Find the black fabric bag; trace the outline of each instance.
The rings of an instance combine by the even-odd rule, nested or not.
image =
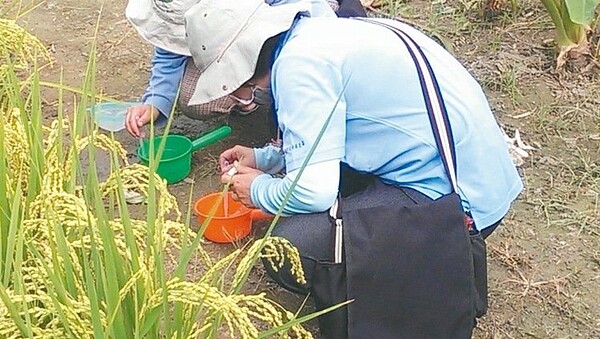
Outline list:
[[[487,268],[487,253],[485,241],[481,233],[475,229],[476,230],[470,230],[470,236],[469,234],[472,255],[473,257],[474,275],[475,297],[475,301],[476,317],[479,318],[486,314],[488,306],[488,291]]]
[[[313,276],[313,287],[311,293],[317,310],[322,310],[334,305],[336,305],[346,301],[346,279],[345,264],[341,263],[327,262],[323,261],[316,264]],[[322,315],[318,318],[320,333],[323,338],[347,338],[347,323],[348,319],[347,306],[344,306]]]
[[[331,208],[334,259],[318,262],[312,286],[312,293],[317,309],[323,309],[350,299],[353,303],[319,318],[322,336],[330,339],[395,338],[441,338],[458,339],[471,337],[476,317],[484,314],[487,307],[487,275],[485,243],[480,233],[475,230],[470,234],[465,221],[465,215],[457,190],[455,153],[451,130],[439,88],[427,59],[418,46],[408,35],[394,27],[379,22],[371,21],[393,30],[407,47],[417,66],[432,128],[453,191],[430,203],[408,206],[381,206],[345,212],[338,204]]]
[[[331,258],[317,262],[313,274],[311,293],[314,301],[316,310],[322,310],[335,305],[345,302],[347,299],[346,270],[341,236],[343,236],[341,209],[339,205],[341,198],[338,198],[330,210],[332,249]],[[320,331],[323,338],[347,338],[348,318],[347,309],[347,305],[329,312],[323,315],[318,318]]]
[[[339,17],[367,17],[366,12],[360,1],[361,0],[338,0],[339,7],[336,12]]]
[[[343,214],[347,277],[347,297],[356,301],[348,305],[348,337],[353,338],[424,338],[449,339],[470,338],[474,324],[473,266],[468,235],[464,222],[464,214],[457,194],[452,193],[430,203],[410,206],[383,206],[352,211]]]

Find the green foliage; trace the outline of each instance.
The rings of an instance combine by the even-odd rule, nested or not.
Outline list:
[[[241,286],[263,247],[277,258],[287,257],[299,262],[297,251],[284,239],[271,237],[248,248],[239,249],[215,263],[200,246],[201,235],[182,222],[176,199],[167,190],[166,182],[155,174],[155,159],[151,159],[150,167],[127,163],[126,152],[113,138],[99,132],[90,120],[85,108],[94,94],[95,65],[92,56],[82,90],[85,94],[75,105],[75,114],[69,118],[62,115],[63,105],[59,100],[59,118],[49,126],[42,125],[43,116],[37,68],[29,81],[20,82],[12,70],[7,73],[8,79],[0,88],[7,99],[0,116],[0,150],[0,209],[0,337],[110,338],[221,337],[226,333],[233,338],[257,338],[262,329],[273,329],[285,337],[289,331],[294,337],[311,338],[310,333],[300,327],[296,316],[262,294],[246,295],[233,290]],[[171,272],[168,267],[185,266],[192,255],[200,259],[208,274],[195,281],[186,280],[185,270]],[[123,192],[132,190],[146,198],[146,208],[140,220],[131,214]],[[100,181],[95,164],[99,152],[108,152],[111,172],[105,181]],[[228,284],[222,284],[226,269],[233,269],[234,277]],[[283,262],[273,262],[278,268]]]
[[[590,26],[595,22],[596,9],[600,3],[600,0],[541,0],[543,4],[546,8],[556,28],[557,40],[557,45],[559,52],[557,59],[557,68],[561,67],[569,58],[576,58],[585,55],[591,55],[591,51],[588,40],[588,32],[595,28]]]
[[[588,26],[594,21],[595,17],[595,11],[599,4],[600,4],[600,0],[565,0],[565,4],[568,10],[570,20],[574,23],[586,26]]]
[[[297,338],[310,338],[311,334],[301,327],[299,319],[263,294],[245,295],[238,291],[263,248],[279,258],[288,257],[299,261],[296,250],[284,239],[270,237],[249,248],[239,249],[216,263],[200,246],[201,233],[192,232],[187,223],[182,223],[176,199],[167,191],[166,182],[156,175],[157,158],[150,159],[150,167],[128,163],[125,150],[111,137],[98,132],[85,108],[95,102],[95,46],[93,46],[78,101],[73,103],[73,114],[66,117],[63,96],[70,88],[60,83],[52,86],[58,90],[58,118],[49,126],[44,125],[39,70],[34,63],[31,76],[23,81],[17,76],[16,63],[7,60],[0,81],[0,231],[0,338],[28,337],[79,338],[216,338],[226,333],[233,338],[257,338],[263,328],[286,337],[288,332]],[[125,194],[129,190],[145,197],[146,207],[141,220],[130,214]],[[186,280],[185,269],[191,257],[200,258],[197,264],[210,273],[196,281]],[[100,151],[109,155],[110,176],[104,181],[100,181],[95,164]],[[227,269],[234,271],[234,283],[222,284]],[[172,272],[169,267],[181,268]]]

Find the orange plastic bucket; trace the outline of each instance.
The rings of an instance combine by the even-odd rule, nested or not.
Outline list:
[[[231,192],[228,192],[226,201],[220,198],[222,194],[221,191],[204,196],[197,201],[194,206],[194,211],[201,226],[209,215],[215,204],[218,202],[218,206],[203,235],[208,240],[218,243],[230,243],[241,239],[245,237],[250,233],[253,220],[263,220],[273,218],[273,215],[266,213],[259,209],[251,209],[246,207],[238,201],[233,200]]]

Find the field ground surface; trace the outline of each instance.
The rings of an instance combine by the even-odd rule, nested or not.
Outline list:
[[[526,187],[501,227],[488,241],[489,263],[490,306],[488,314],[479,321],[475,334],[476,338],[600,338],[600,225],[599,197],[600,185],[600,84],[597,66],[575,69],[568,63],[565,69],[555,70],[554,27],[540,1],[520,0],[514,9],[508,5],[493,19],[485,20],[478,0],[416,0],[398,1],[388,0],[385,4],[370,1],[369,6],[401,18],[437,38],[468,68],[484,87],[498,121],[511,138],[518,134],[524,143],[533,147],[518,166]],[[97,42],[97,89],[105,95],[122,100],[137,99],[144,91],[150,68],[151,46],[140,38],[124,16],[125,0],[47,0],[21,19],[21,23],[40,38],[52,53],[53,65],[42,70],[44,80],[58,82],[60,75],[68,86],[81,87],[92,42]],[[219,190],[216,160],[220,152],[237,143],[258,146],[272,137],[266,125],[266,112],[249,117],[227,118],[234,131],[231,137],[193,153],[191,178],[195,179],[192,194],[195,200],[207,192]],[[259,266],[249,281],[248,292],[266,291],[289,308],[299,307],[303,299],[276,287],[265,275]],[[199,122],[190,120],[181,115],[175,119],[172,132],[196,137],[216,126],[217,122]],[[182,212],[187,210],[191,184],[190,180],[171,186],[171,191],[178,199]],[[114,134],[135,161],[134,151],[139,142],[123,131]],[[56,116],[56,93],[49,89],[44,92],[48,122]],[[226,255],[232,246],[205,244],[215,257]],[[594,38],[591,46],[597,53],[599,46]]]

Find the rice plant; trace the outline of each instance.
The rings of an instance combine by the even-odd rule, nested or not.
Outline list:
[[[24,14],[23,9],[18,1],[10,1],[3,4],[0,8],[0,81],[7,74],[10,60],[12,67],[18,70],[25,70],[35,60],[43,59],[47,61],[50,59],[47,51],[39,39],[17,24],[16,20]],[[13,11],[13,7],[20,7],[13,19],[8,19],[8,12]]]
[[[44,109],[41,98],[39,73],[35,63],[37,54],[28,54],[39,42],[26,34],[7,53],[0,80],[0,288],[0,338],[37,337],[76,338],[188,338],[207,337],[256,338],[265,333],[278,333],[284,337],[311,338],[311,334],[300,326],[301,322],[320,315],[314,314],[300,319],[263,294],[243,295],[240,290],[256,258],[263,255],[276,267],[280,267],[287,256],[295,264],[299,279],[303,279],[297,251],[284,239],[270,237],[247,248],[241,248],[215,263],[200,245],[201,233],[193,232],[183,220],[176,199],[169,193],[165,181],[155,174],[156,160],[151,158],[149,167],[129,163],[121,145],[108,135],[99,133],[85,109],[96,101],[94,85],[95,59],[92,51],[82,88],[72,101],[73,111],[65,114],[64,98],[72,95],[62,83],[55,85],[59,93],[58,118],[48,126],[42,123]],[[142,195],[147,203],[141,220],[131,214],[125,196],[129,190]],[[99,179],[95,163],[99,151],[109,153],[111,173],[104,182]],[[200,258],[206,274],[194,281],[185,278],[186,268],[192,257]],[[34,63],[31,75],[25,80],[18,76],[22,58]],[[229,284],[215,283],[223,280],[225,270],[232,266],[236,268]],[[32,40],[34,45],[21,43]]]

